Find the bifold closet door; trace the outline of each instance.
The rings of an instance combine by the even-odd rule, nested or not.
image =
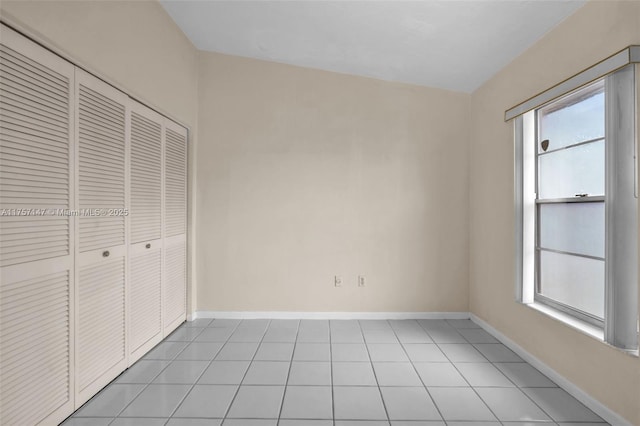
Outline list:
[[[162,249],[162,175],[163,163],[162,159],[163,147],[163,117],[146,107],[132,100],[131,113],[130,166],[130,229],[129,332],[129,349],[130,353],[129,364],[132,364],[162,339],[162,323],[161,310],[162,306],[161,291]]]
[[[164,190],[165,217],[164,226],[163,322],[165,336],[167,335],[186,319],[186,285],[187,241],[186,237],[187,229],[187,130],[173,122],[165,119]]]
[[[125,289],[127,262],[127,173],[128,97],[117,90],[81,70],[76,68],[76,117],[77,205],[79,209],[76,250],[76,283],[77,287],[76,308],[76,407],[85,402],[127,367]]]
[[[59,424],[73,409],[73,326],[74,316],[73,257],[74,219],[67,214],[74,204],[72,155],[73,127],[72,116],[74,67],[3,25],[0,32],[0,424],[9,425]]]

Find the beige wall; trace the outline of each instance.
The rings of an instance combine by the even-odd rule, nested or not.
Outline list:
[[[531,309],[514,302],[514,237],[513,124],[503,122],[503,111],[631,44],[640,44],[640,1],[621,2],[594,2],[587,4],[481,87],[472,96],[472,139],[470,147],[470,237],[471,241],[470,264],[470,310],[486,321],[591,395],[636,425],[640,425],[640,360],[609,347]]]
[[[13,1],[1,0],[0,5],[0,18],[91,72],[103,78],[152,107],[192,129],[189,138],[190,160],[189,197],[193,199],[192,189],[194,185],[195,167],[197,112],[197,51],[157,1]],[[190,286],[189,305],[194,306],[195,288]],[[195,220],[195,210],[190,215],[190,233]],[[193,237],[190,254],[194,253]],[[190,262],[194,265],[195,259],[191,257]]]
[[[468,311],[468,242],[467,125],[469,96],[436,90],[211,53],[200,52],[200,78],[198,180],[198,310],[243,311]],[[358,288],[355,281],[360,273],[367,277],[366,287]],[[344,276],[343,288],[334,288],[333,275]]]

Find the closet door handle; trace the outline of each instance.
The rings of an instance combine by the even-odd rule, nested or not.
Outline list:
[[[151,244],[149,243],[148,243],[144,246],[148,249],[151,248]]]
[[[107,256],[108,258],[110,254],[111,253],[107,250],[103,252],[102,255],[102,256],[106,258]]]

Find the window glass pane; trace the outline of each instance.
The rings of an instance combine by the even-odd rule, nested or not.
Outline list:
[[[539,206],[540,240],[540,247],[599,257],[604,257],[605,213],[605,207],[604,202],[587,202],[583,203],[569,203],[543,204]]]
[[[604,175],[604,140],[596,142],[577,146],[563,150],[538,156],[539,164],[538,175],[538,198],[571,198],[577,194],[604,195],[604,186],[605,182]]]
[[[540,251],[540,293],[545,296],[601,318],[604,316],[604,261],[545,251]]]
[[[553,150],[580,142],[604,137],[605,122],[604,107],[604,93],[602,87],[598,93],[593,93],[593,87],[584,89],[588,91],[584,96],[591,96],[579,102],[560,109],[556,104],[550,113],[546,113],[542,110],[540,116],[540,141],[549,140],[547,150]],[[540,144],[537,152],[544,152]],[[577,93],[571,98],[580,97],[581,93]]]

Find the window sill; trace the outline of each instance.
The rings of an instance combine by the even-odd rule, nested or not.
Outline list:
[[[524,303],[524,305],[565,324],[588,336],[593,338],[602,343],[628,355],[635,357],[639,357],[639,350],[627,350],[615,347],[605,342],[604,337],[604,330],[589,323],[576,318],[568,314],[541,303],[534,302],[532,303]]]

